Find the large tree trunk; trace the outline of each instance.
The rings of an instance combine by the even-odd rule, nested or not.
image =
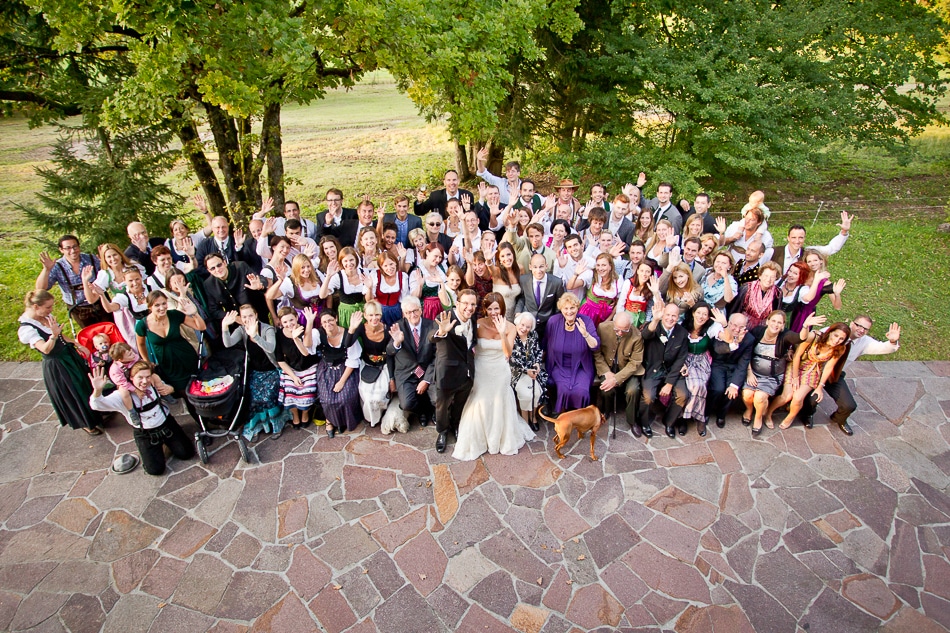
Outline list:
[[[227,216],[227,205],[216,174],[212,166],[203,151],[197,127],[192,119],[184,117],[183,112],[175,112],[173,115],[177,134],[182,143],[182,151],[188,159],[203,191],[208,204],[208,209],[214,215],[222,215]]]
[[[262,123],[261,150],[266,159],[267,171],[268,194],[274,201],[275,209],[283,210],[285,201],[284,192],[284,168],[282,160],[282,143],[280,113],[282,108],[280,102],[267,105],[265,110]]]
[[[464,182],[473,178],[473,174],[469,164],[467,146],[463,143],[455,142],[456,163],[460,181]]]
[[[505,161],[505,147],[492,142],[489,147],[489,153],[486,167],[490,173],[502,176],[502,177],[506,176],[504,167]]]
[[[209,124],[217,146],[219,169],[221,170],[228,196],[228,207],[232,221],[236,227],[246,225],[245,210],[247,200],[247,194],[243,177],[244,173],[242,162],[242,151],[238,136],[238,130],[234,119],[228,115],[219,107],[202,101],[208,116]]]

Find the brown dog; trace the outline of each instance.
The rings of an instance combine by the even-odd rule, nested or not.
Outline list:
[[[592,405],[585,408],[561,413],[557,418],[549,418],[542,413],[541,408],[538,409],[538,414],[544,419],[554,424],[556,429],[555,450],[559,458],[565,458],[561,451],[570,438],[573,430],[577,430],[579,440],[583,438],[586,432],[590,430],[590,445],[591,449],[590,456],[593,461],[597,461],[594,448],[595,448],[596,433],[602,424],[606,424],[606,419],[596,406]]]

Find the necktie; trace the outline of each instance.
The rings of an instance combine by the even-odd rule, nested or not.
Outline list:
[[[540,307],[541,299],[541,281],[537,281],[536,283],[535,296],[537,306]]]
[[[414,343],[417,352],[418,351],[420,342],[420,333],[418,327],[413,327],[412,332]],[[418,364],[414,371],[414,375],[418,378],[422,378],[424,374],[423,370]]]

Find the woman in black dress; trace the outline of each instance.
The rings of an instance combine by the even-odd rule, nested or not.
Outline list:
[[[358,342],[361,350],[361,364],[358,390],[364,419],[373,427],[379,423],[389,403],[391,393],[396,391],[393,360],[387,353],[387,347],[392,338],[383,321],[383,308],[377,301],[366,302],[364,311],[353,313],[343,344],[346,348]]]
[[[278,309],[278,315],[280,327],[276,329],[276,346],[274,352],[275,360],[281,369],[279,399],[282,405],[291,412],[293,428],[300,428],[309,422],[310,411],[315,402],[317,391],[316,378],[318,358],[310,350],[303,337],[305,329],[299,324],[296,310],[289,305]],[[307,308],[304,313],[316,314]]]
[[[80,428],[90,435],[100,435],[102,422],[101,415],[90,408],[89,397],[92,393],[88,366],[78,352],[75,342],[64,334],[61,326],[52,314],[54,298],[47,290],[33,290],[26,294],[24,301],[25,309],[19,320],[18,337],[20,341],[38,351],[43,357],[43,378],[53,407],[62,426],[68,425],[74,429]],[[79,345],[81,351],[88,355],[88,350]]]
[[[338,324],[336,314],[331,309],[320,314],[320,328],[313,328],[317,314],[311,310],[305,310],[306,328],[304,336],[304,343],[310,350],[318,353],[322,357],[317,368],[317,388],[322,406],[327,417],[326,428],[327,435],[332,438],[338,430],[342,432],[355,430],[362,419],[358,390],[358,376],[360,349],[358,345],[347,348],[343,341],[346,331]]]

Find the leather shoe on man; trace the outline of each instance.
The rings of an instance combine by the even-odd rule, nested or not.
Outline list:
[[[653,436],[653,432],[652,427],[651,425],[647,425],[642,427],[642,431],[644,436],[648,438],[652,438]]]
[[[430,421],[430,418],[428,414],[420,414],[419,417],[419,421],[420,427],[424,427],[423,428],[428,426]]]
[[[533,422],[529,422],[529,426],[533,432],[537,433],[540,429],[540,425],[535,421],[531,421]]]
[[[849,436],[853,436],[854,432],[850,426],[847,422],[842,422],[838,424],[841,431],[845,434]]]
[[[813,415],[809,415],[804,418],[804,425],[806,429],[812,429],[813,427]]]
[[[436,443],[436,451],[439,453],[444,453],[446,449],[447,439],[447,432],[439,432]]]
[[[724,428],[725,424],[725,419],[722,417],[717,417],[716,421],[716,425],[719,429]]]
[[[639,424],[634,423],[631,426],[632,433],[634,437],[639,438],[643,435],[643,430]]]
[[[665,429],[666,435],[671,438],[675,438],[676,434],[675,430],[673,426],[666,426]]]

